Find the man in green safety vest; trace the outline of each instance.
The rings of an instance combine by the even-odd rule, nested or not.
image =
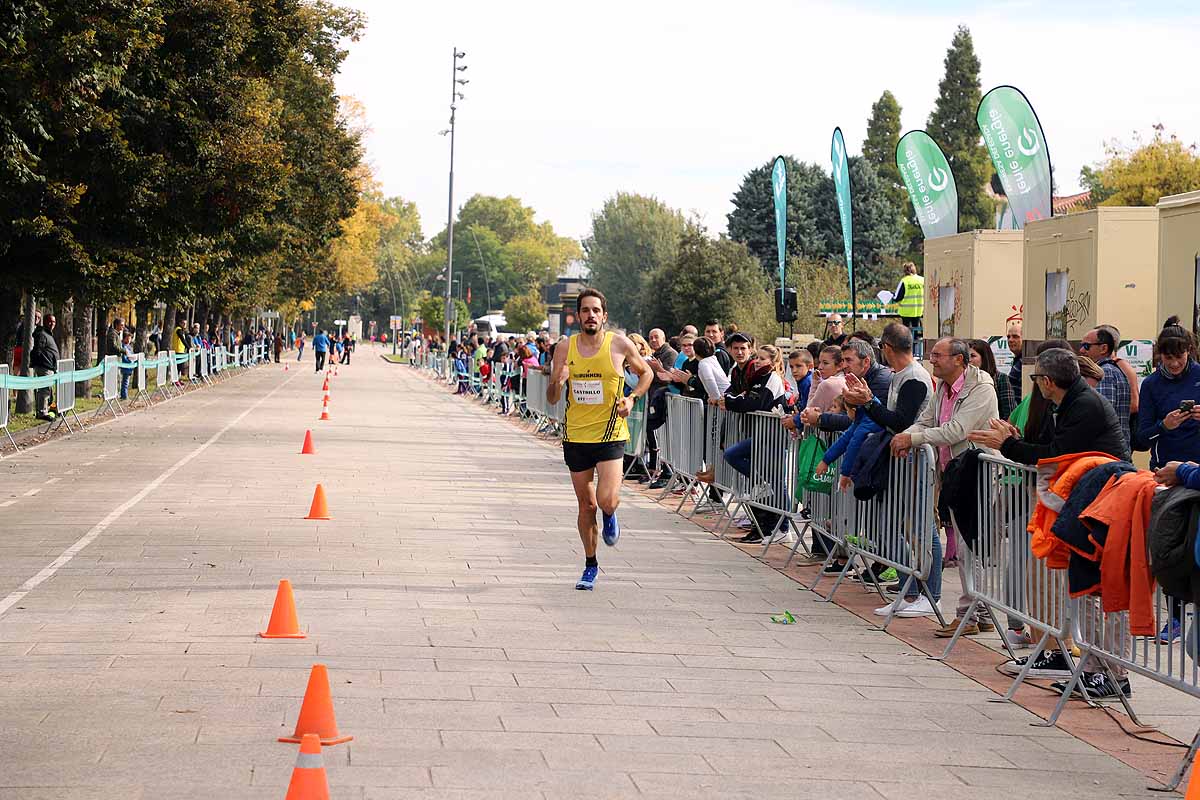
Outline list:
[[[896,290],[893,302],[897,304],[899,314],[904,324],[913,331],[914,343],[914,355],[920,358],[921,348],[917,343],[921,341],[923,331],[922,322],[924,311],[924,279],[918,274],[915,264],[911,262],[906,262],[903,267],[905,273]]]

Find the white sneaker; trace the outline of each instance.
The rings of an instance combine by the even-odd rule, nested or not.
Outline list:
[[[913,602],[905,602],[905,605],[896,611],[896,616],[904,618],[911,618],[936,615],[936,611],[928,599],[923,595]]]
[[[888,616],[892,611],[893,609],[898,610],[910,604],[902,598],[897,597],[892,603],[873,610],[873,614],[877,616],[884,617]]]

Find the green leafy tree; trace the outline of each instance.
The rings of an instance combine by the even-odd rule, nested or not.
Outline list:
[[[904,243],[904,227],[901,212],[893,203],[874,167],[865,157],[854,156],[848,159],[852,190],[851,201],[853,220],[853,234],[852,251],[855,266],[857,294],[861,298],[873,296],[878,289],[896,285],[892,278],[897,276],[887,260],[897,255]],[[833,260],[844,263],[844,249],[840,246]],[[840,222],[836,237],[841,241]]]
[[[787,175],[786,193],[787,211],[786,234],[786,253],[788,257],[826,258],[841,241],[832,180],[825,170],[815,165],[784,156]],[[746,174],[732,199],[734,209],[727,216],[729,238],[745,245],[759,261],[766,273],[773,276],[777,273],[778,261],[771,175],[774,163],[774,159]]]
[[[1145,143],[1139,134],[1132,147],[1113,140],[1106,144],[1106,159],[1093,167],[1086,166],[1081,170],[1080,183],[1091,191],[1093,204],[1116,206],[1153,206],[1162,197],[1194,190],[1200,187],[1200,159],[1196,144],[1184,145],[1175,135],[1166,135],[1163,125],[1154,125],[1152,139]]]
[[[867,135],[862,146],[862,156],[874,167],[893,206],[902,211],[908,206],[908,196],[896,160],[896,149],[901,135],[901,107],[893,94],[886,90],[872,106],[867,128]]]
[[[445,298],[441,295],[434,295],[426,291],[418,298],[417,307],[418,313],[426,326],[436,331],[444,330],[445,324]],[[466,328],[471,323],[471,315],[465,303],[455,297],[453,304],[458,321],[451,328],[460,329]]]
[[[679,240],[677,257],[657,274],[655,281],[663,289],[655,293],[659,304],[654,316],[647,324],[675,331],[688,323],[701,328],[707,319],[737,320],[737,312],[751,296],[769,297],[769,285],[759,262],[745,245],[723,236],[712,240],[703,226],[694,220],[688,222]]]
[[[610,318],[617,324],[640,330],[651,320],[647,312],[652,310],[653,294],[650,290],[653,276],[664,267],[674,262],[677,256],[680,236],[685,226],[683,215],[654,198],[635,194],[620,193],[606,200],[600,211],[593,215],[591,232],[582,244],[591,273],[591,283],[606,294]]]
[[[513,296],[505,303],[504,310],[507,330],[527,331],[540,329],[547,318],[547,307],[536,288],[533,288],[523,294]]]
[[[498,197],[476,194],[467,201],[459,211],[456,224],[467,226],[478,225],[492,230],[503,243],[533,237],[537,227],[534,222],[535,210],[522,204],[520,200],[514,196]]]
[[[945,74],[939,85],[939,94],[927,124],[927,132],[942,148],[953,173],[958,192],[960,212],[960,230],[989,229],[994,227],[995,203],[985,191],[994,172],[977,124],[976,113],[982,97],[979,74],[980,62],[974,50],[971,34],[964,25],[957,29],[944,61]]]

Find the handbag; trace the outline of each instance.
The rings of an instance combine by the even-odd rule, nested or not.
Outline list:
[[[823,459],[826,447],[815,434],[810,434],[801,441],[797,452],[796,497],[798,501],[802,500],[802,493],[807,491],[826,495],[831,494],[836,476],[836,470],[830,469],[820,476],[815,474],[816,467]]]

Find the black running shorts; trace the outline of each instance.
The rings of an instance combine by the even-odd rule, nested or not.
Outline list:
[[[562,446],[565,462],[571,472],[582,472],[593,469],[600,462],[616,460],[623,458],[626,441],[622,440],[613,442],[587,443],[564,442]]]

